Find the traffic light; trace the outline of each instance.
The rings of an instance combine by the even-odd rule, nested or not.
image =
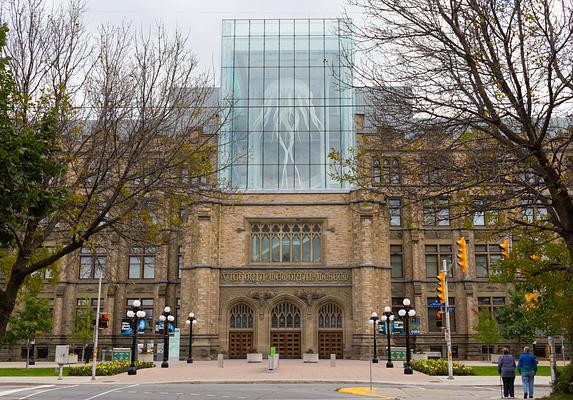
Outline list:
[[[109,327],[109,323],[110,321],[108,313],[104,313],[106,312],[102,313],[101,317],[99,321],[99,327],[100,329],[104,329]]]
[[[434,315],[434,317],[436,324],[437,327],[442,327],[443,323],[443,314],[440,312],[436,312]]]
[[[445,295],[446,289],[446,277],[444,272],[440,272],[436,277],[438,281],[437,283],[438,301],[441,303],[446,303],[446,293]]]
[[[459,260],[456,264],[461,268],[462,272],[466,272],[468,267],[467,246],[467,245],[466,241],[464,237],[461,237],[460,239],[455,242],[459,245],[457,257]]]
[[[508,258],[509,256],[509,241],[510,240],[506,239],[498,246],[502,249],[502,254],[503,258]]]

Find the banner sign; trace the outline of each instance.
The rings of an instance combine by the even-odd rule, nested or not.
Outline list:
[[[404,322],[401,320],[395,320],[390,324],[391,332],[392,334],[401,336],[405,335],[404,326]],[[420,317],[415,317],[410,319],[410,335],[420,335],[420,325],[421,321]],[[379,335],[386,335],[386,323],[380,321],[379,326]]]

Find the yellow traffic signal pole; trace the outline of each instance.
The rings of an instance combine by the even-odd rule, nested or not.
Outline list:
[[[96,380],[96,368],[98,348],[99,325],[99,321],[101,300],[101,295],[102,277],[104,272],[98,257],[96,255],[96,259],[98,266],[99,270],[98,293],[97,304],[96,317],[94,331],[94,346],[93,350],[92,371],[92,375],[91,379],[92,381]]]
[[[444,274],[445,286],[444,284],[445,294],[445,322],[446,320],[445,338],[447,346],[448,374],[448,379],[454,379],[453,374],[452,346],[451,337],[449,306],[448,280],[448,271],[447,262],[444,258],[442,268],[442,273]]]

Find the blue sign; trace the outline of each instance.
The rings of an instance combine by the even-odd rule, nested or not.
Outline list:
[[[392,334],[402,336],[405,334],[404,327],[404,322],[401,320],[394,320],[390,325]],[[420,317],[417,316],[410,319],[410,335],[418,335],[421,333],[420,328],[420,321],[421,323]],[[379,322],[379,335],[386,335],[386,322]]]
[[[141,319],[139,322],[138,328],[138,332],[141,333],[145,331],[147,324],[145,319]]]
[[[160,321],[159,321],[155,323],[155,332],[162,335],[164,327],[164,322]],[[175,328],[173,324],[169,322],[168,327],[168,331],[169,333],[173,333],[175,332]]]
[[[130,319],[122,319],[121,324],[121,335],[127,336],[131,336],[133,333]]]
[[[454,312],[455,310],[455,305],[450,306],[448,308],[448,312]]]
[[[435,301],[433,301],[428,303],[428,306],[432,308],[440,308],[446,306],[444,305],[446,304]]]

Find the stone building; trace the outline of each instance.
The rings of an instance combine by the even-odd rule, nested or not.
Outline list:
[[[420,320],[420,333],[413,341],[415,350],[445,352],[445,341],[435,309],[428,306],[436,297],[436,277],[441,260],[455,259],[456,241],[462,234],[468,241],[470,265],[467,275],[455,269],[450,282],[450,303],[456,307],[451,319],[454,358],[478,358],[486,350],[471,337],[480,307],[494,310],[507,301],[507,288],[488,282],[488,268],[501,254],[496,240],[491,239],[484,215],[475,215],[473,230],[463,230],[450,224],[448,209],[441,205],[428,205],[420,208],[402,207],[401,198],[370,198],[334,176],[345,171],[328,157],[332,148],[345,154],[368,140],[367,111],[355,100],[361,97],[345,84],[353,75],[346,56],[352,52],[352,38],[344,33],[345,21],[337,19],[304,19],[296,20],[225,20],[222,24],[222,56],[220,98],[232,104],[229,121],[219,134],[219,165],[230,165],[220,173],[222,185],[237,189],[222,200],[203,202],[186,211],[186,224],[179,232],[166,234],[164,245],[156,247],[129,247],[118,238],[111,237],[95,252],[85,249],[66,259],[59,284],[46,287],[43,295],[51,300],[54,320],[53,333],[38,340],[38,357],[51,357],[54,344],[68,342],[78,307],[85,302],[97,306],[97,265],[104,265],[113,279],[105,278],[101,310],[110,314],[111,326],[100,333],[102,348],[127,346],[130,338],[120,336],[121,320],[135,299],[140,299],[147,314],[148,327],[139,340],[147,346],[160,341],[153,328],[164,306],[172,307],[182,332],[181,357],[187,355],[186,315],[193,310],[199,323],[194,327],[194,357],[213,358],[221,351],[232,357],[243,357],[250,346],[265,354],[274,345],[282,356],[298,357],[309,349],[324,356],[334,353],[343,358],[368,358],[373,331],[368,321],[373,310],[380,314],[387,305],[397,314],[404,297],[410,298]],[[381,156],[384,178],[399,183],[399,161]],[[19,356],[18,351],[4,351],[3,358]],[[396,336],[393,343],[403,345],[403,338]]]

